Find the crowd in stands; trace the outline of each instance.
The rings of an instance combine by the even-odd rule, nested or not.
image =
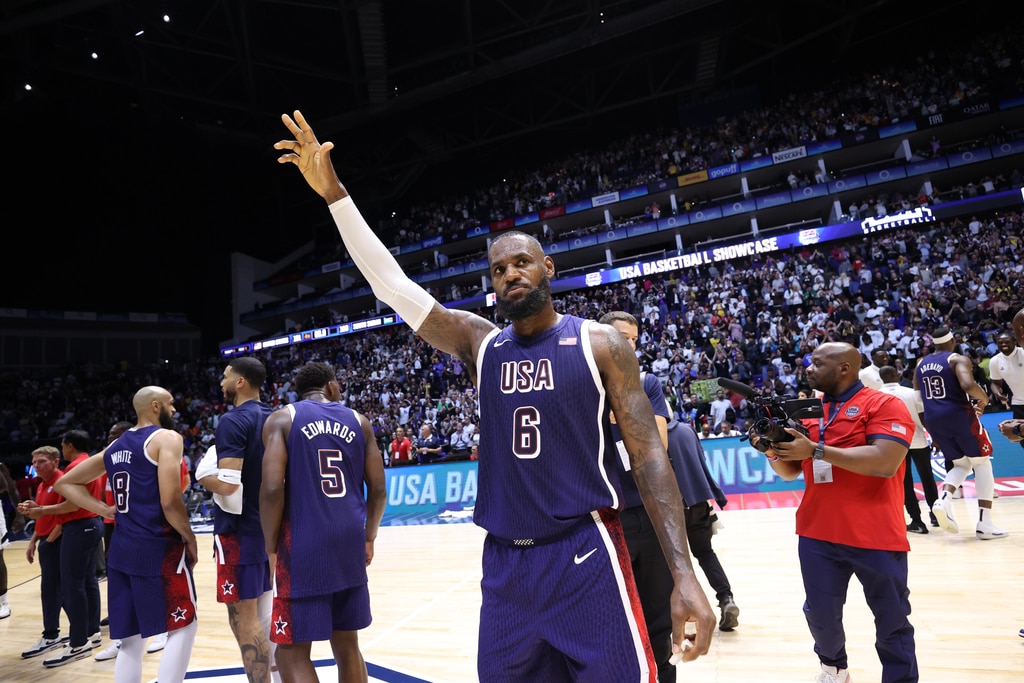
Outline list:
[[[985,360],[997,352],[994,338],[1024,304],[1024,261],[1019,256],[1024,238],[1024,216],[1014,210],[908,227],[850,240],[680,270],[556,296],[556,310],[597,320],[607,310],[631,311],[642,324],[636,352],[642,369],[660,377],[677,417],[712,435],[734,428],[743,431],[751,412],[736,394],[726,395],[734,410],[722,405],[715,378],[739,380],[766,392],[792,396],[809,391],[804,368],[815,345],[828,340],[848,341],[858,347],[867,362],[875,348],[884,348],[907,383],[916,359],[928,353],[932,329],[947,323],[956,330],[958,350],[973,357],[986,387]],[[400,425],[412,437],[427,422],[447,447],[454,429],[470,431],[478,421],[476,396],[467,370],[458,359],[437,352],[402,325],[261,352],[269,373],[264,398],[276,407],[299,400],[290,378],[306,361],[327,361],[336,366],[344,403],[370,417],[384,453]],[[173,392],[188,459],[193,467],[212,441],[218,418],[227,409],[218,384],[225,362],[216,358],[138,368],[80,366],[57,373],[3,377],[0,410],[0,440],[20,443],[25,454],[41,443],[55,442],[66,429],[84,429],[100,442],[110,424],[131,418],[130,397],[138,387],[149,384],[163,385]]]
[[[1024,41],[1019,31],[985,36],[947,50],[919,55],[912,62],[864,72],[824,88],[784,95],[772,104],[720,118],[709,125],[693,125],[683,129],[648,131],[530,169],[503,169],[501,183],[465,190],[399,210],[379,222],[378,231],[386,243],[399,246],[442,235],[448,244],[473,227],[552,206],[762,155],[919,116],[930,115],[1003,93],[1024,91]],[[985,178],[965,186],[935,188],[931,195],[894,197],[870,196],[848,206],[838,220],[856,220],[969,196],[999,186],[1020,187],[1020,173],[1011,178]],[[1020,133],[997,128],[980,140],[943,142],[936,136],[913,150],[915,158],[929,158],[965,146],[1001,143]],[[828,182],[840,169],[823,170],[809,167],[781,173],[774,185],[754,189],[755,193]],[[449,246],[413,269],[426,271],[481,258],[485,251],[460,252]],[[304,269],[347,257],[340,241],[331,239],[290,268]],[[605,223],[574,227],[560,234],[537,225],[534,235],[544,243],[606,229]],[[454,285],[435,288],[431,293],[443,303],[478,294]],[[655,202],[640,215],[613,217],[618,227],[662,213]],[[310,327],[347,321],[352,316],[334,312],[304,321]],[[692,211],[712,201],[707,195],[682,198],[679,211]],[[309,299],[323,295],[323,291],[307,293]]]
[[[771,153],[918,116],[934,114],[990,95],[1024,88],[1024,43],[1017,32],[982,37],[962,45],[950,45],[948,51],[930,52],[909,63],[856,75],[845,82],[829,84],[828,88],[787,95],[772,104],[719,119],[710,125],[694,125],[683,129],[639,133],[611,143],[604,148],[571,155],[536,168],[502,171],[502,182],[417,204],[381,221],[379,231],[391,244],[402,245],[445,234],[453,237],[476,226],[597,195]],[[943,146],[937,138],[913,152],[924,159],[938,154]],[[798,174],[797,183],[825,182],[829,179],[806,168]],[[787,173],[778,179],[780,184],[792,185]]]

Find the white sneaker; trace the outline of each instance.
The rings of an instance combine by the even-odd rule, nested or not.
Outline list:
[[[64,646],[67,641],[67,637],[59,637],[51,639],[43,637],[39,638],[36,644],[21,653],[22,658],[29,658],[34,657]]]
[[[959,533],[959,528],[957,523],[954,518],[952,508],[952,496],[946,496],[945,498],[941,498],[933,504],[932,510],[940,527],[946,532],[955,534]]]
[[[96,654],[94,658],[97,661],[105,661],[117,658],[121,645],[121,640],[115,640],[111,645]]]
[[[821,664],[821,672],[815,680],[816,683],[852,683],[852,679],[849,674],[848,669],[839,669],[835,667]]]
[[[159,652],[165,648],[167,640],[167,632],[154,636],[147,647],[146,652],[151,653]]]
[[[102,634],[99,630],[89,637],[89,642],[93,647],[97,647],[101,644],[102,640]]]
[[[9,603],[5,602],[0,605],[0,620],[11,616],[11,611]]]
[[[1008,537],[1008,532],[998,528],[990,522],[979,522],[976,528],[976,535],[979,540],[990,540]]]
[[[49,668],[61,666],[71,662],[86,658],[94,648],[87,640],[87,643],[79,647],[72,647],[69,643],[64,645],[63,649],[57,654],[43,660],[43,666]]]

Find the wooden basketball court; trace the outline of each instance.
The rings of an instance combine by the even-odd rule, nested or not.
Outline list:
[[[955,510],[964,532],[954,537],[934,528],[929,535],[911,535],[910,583],[921,680],[930,683],[1016,683],[1024,679],[1024,639],[1016,635],[1024,625],[1024,497],[1005,494],[995,502],[996,521],[1012,535],[997,541],[976,541],[973,530],[978,504],[971,498],[955,501]],[[374,622],[360,637],[366,661],[411,673],[435,683],[462,683],[477,680],[475,666],[482,531],[469,522],[440,523],[381,528],[370,576]],[[716,632],[709,655],[683,666],[679,680],[688,683],[728,683],[752,680],[773,683],[813,680],[819,668],[801,611],[802,597],[794,532],[794,508],[727,510],[720,514],[726,528],[715,538],[715,547],[730,578],[741,613],[739,627],[732,633]],[[11,617],[0,621],[0,682],[9,683],[88,683],[113,680],[113,660],[99,663],[90,658],[50,670],[42,667],[42,657],[23,660],[19,653],[38,639],[41,628],[38,569],[24,560],[25,541],[15,543],[3,553],[10,572]],[[202,535],[199,542],[204,556],[195,571],[199,590],[199,632],[191,661],[191,669],[236,666],[241,662],[223,607],[215,602],[211,536]],[[860,683],[880,680],[880,668],[873,646],[873,625],[858,582],[852,581],[845,619],[852,679]],[[155,679],[160,653],[145,655],[145,680]],[[331,657],[325,643],[314,646],[314,658]]]

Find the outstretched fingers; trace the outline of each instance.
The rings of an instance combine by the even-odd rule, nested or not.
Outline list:
[[[299,110],[294,110],[294,117],[298,130],[292,132],[296,132],[299,141],[305,144],[311,143],[318,144],[316,137],[307,121]]]

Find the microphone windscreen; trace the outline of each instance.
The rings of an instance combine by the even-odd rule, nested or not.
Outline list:
[[[750,398],[756,394],[755,390],[747,384],[726,378],[718,378],[717,383],[723,388],[738,394],[746,398]]]

